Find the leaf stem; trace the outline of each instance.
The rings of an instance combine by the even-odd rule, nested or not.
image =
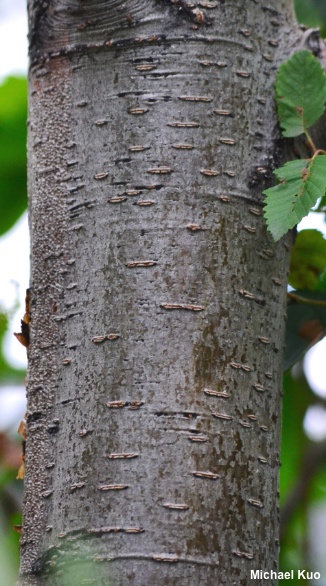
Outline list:
[[[307,139],[308,145],[311,149],[312,150],[314,155],[316,154],[317,148],[314,143],[310,135],[306,129],[304,132],[304,133]]]
[[[317,156],[321,154],[324,154],[325,156],[326,152],[326,151],[325,151],[321,149],[317,149],[314,153],[312,159],[313,159]]]

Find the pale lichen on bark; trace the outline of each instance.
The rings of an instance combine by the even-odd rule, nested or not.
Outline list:
[[[165,584],[247,584],[251,567],[266,567],[276,559],[278,522],[275,514],[278,482],[282,354],[288,245],[274,244],[264,228],[261,190],[270,177],[275,149],[272,85],[277,65],[290,50],[288,38],[294,21],[287,2],[279,0],[272,9],[254,2],[199,2],[185,10],[185,2],[139,1],[76,2],[43,4],[30,1],[31,41],[30,159],[31,167],[32,285],[32,337],[29,379],[29,414],[41,413],[34,441],[34,422],[28,424],[26,485],[22,542],[21,584],[60,584],[66,568],[90,561],[95,583],[130,585]],[[195,22],[195,11],[203,12],[205,19]],[[60,558],[65,549],[68,562]]]

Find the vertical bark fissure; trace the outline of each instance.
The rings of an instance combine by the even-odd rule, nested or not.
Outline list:
[[[139,2],[130,2],[110,21],[115,2],[92,2],[85,8],[72,1],[69,18],[58,2],[42,21],[38,42],[30,52],[35,63],[48,53],[48,62],[31,69],[32,86],[39,92],[31,97],[31,142],[41,141],[31,146],[32,180],[32,338],[29,373],[29,414],[42,413],[35,442],[33,417],[28,428],[22,574],[42,573],[41,583],[60,584],[60,573],[89,562],[95,583],[143,585],[155,580],[160,584],[247,584],[251,569],[276,565],[278,521],[275,516],[279,459],[280,395],[288,243],[274,244],[264,228],[261,191],[274,166],[272,82],[277,63],[290,51],[285,33],[293,25],[285,2],[278,2],[279,11],[262,9],[253,2],[197,7],[210,13],[209,27],[192,23],[157,2],[150,3],[145,16]],[[111,37],[103,33],[102,15]],[[130,25],[117,27],[119,18]],[[66,564],[60,557],[66,549]],[[45,335],[49,349],[42,346]]]

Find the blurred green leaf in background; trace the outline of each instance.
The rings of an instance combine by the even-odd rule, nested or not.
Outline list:
[[[326,37],[326,4],[325,0],[295,0],[295,7],[297,18],[300,24],[303,24],[310,28],[315,28],[320,27],[321,36]]]
[[[297,234],[291,253],[289,284],[296,289],[307,289],[311,291],[315,291],[319,283],[319,277],[326,267],[326,241],[322,233],[314,229],[303,230]]]
[[[9,77],[0,86],[0,236],[7,232],[15,223],[27,207],[26,152],[27,83],[26,79],[21,77]],[[19,535],[12,527],[21,523],[21,513],[22,481],[16,481],[17,471],[20,465],[21,443],[21,438],[14,437],[6,430],[1,430],[0,435],[0,584],[4,586],[13,585],[17,576],[19,561]],[[17,291],[16,298],[9,309],[0,304],[0,385],[6,385],[14,383],[23,384],[25,372],[11,366],[5,358],[3,344],[5,335],[8,329],[9,321],[17,310],[19,305]]]
[[[27,207],[26,154],[26,128],[27,106],[27,83],[25,78],[8,77],[0,87],[0,236],[9,230]]]

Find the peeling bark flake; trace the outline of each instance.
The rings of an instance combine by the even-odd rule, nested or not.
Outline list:
[[[96,336],[92,338],[92,342],[96,344],[98,344],[102,343],[106,340],[106,336],[100,335],[102,336]]]
[[[257,456],[259,457],[257,458],[260,463],[266,464],[268,461],[265,457],[261,456]]]
[[[185,227],[189,230],[194,232],[199,231],[204,231],[208,229],[206,227],[202,227],[196,224],[189,224]]]
[[[208,479],[213,480],[215,480],[219,478],[220,476],[221,475],[210,472],[198,471],[193,471],[192,473],[195,477]]]
[[[85,486],[85,482],[79,482],[81,483],[76,483],[72,485],[71,484],[69,488],[70,492],[73,492],[84,487]]]
[[[195,147],[191,144],[174,144],[173,143],[172,148],[182,150],[191,150]]]
[[[53,490],[49,490],[42,492],[41,495],[43,498],[48,498],[52,496],[53,494]]]
[[[213,412],[212,415],[216,418],[230,421],[233,420],[233,417],[229,415],[222,413],[217,412]]]
[[[108,459],[114,459],[112,460],[119,459],[131,459],[136,458],[140,455],[137,453],[112,453],[107,456]]]
[[[141,145],[133,145],[128,147],[128,150],[132,152],[141,152],[145,150],[151,148]]]
[[[173,123],[168,123],[167,126],[181,128],[198,128],[199,126],[200,125],[196,122],[171,122]]]
[[[212,390],[207,388],[204,388],[204,393],[210,396],[214,396],[224,398],[229,398],[231,395],[226,392]]]
[[[250,429],[252,428],[252,425],[247,422],[239,420],[241,421],[239,422],[242,427]]]
[[[247,501],[249,504],[253,506],[258,508],[262,508],[264,507],[263,503],[259,500],[250,498],[248,498]]]
[[[168,509],[179,510],[184,511],[189,510],[189,506],[185,504],[167,503],[163,503],[163,507],[167,508]]]
[[[145,260],[141,260],[137,261],[130,261],[126,263],[126,267],[132,268],[143,267],[151,267],[157,265],[157,261]]]
[[[100,485],[97,487],[99,491],[123,490],[128,488],[128,485],[122,484],[112,484],[108,485]]]
[[[194,442],[203,443],[208,441],[208,439],[206,436],[202,435],[189,435],[188,438],[188,440]]]
[[[120,338],[120,334],[116,333],[109,333],[106,337],[107,340],[111,341],[118,340],[116,339]]]
[[[147,170],[147,173],[152,174],[169,174],[173,172],[173,171],[171,168],[167,167],[159,167],[155,168],[152,168]]]
[[[94,175],[94,179],[98,180],[102,180],[108,177],[108,173],[106,172],[100,172],[102,173],[98,173]]]
[[[254,557],[252,553],[248,552],[243,552],[239,550],[233,550],[232,552],[235,556],[240,558],[244,558],[248,560],[252,560]]]
[[[260,392],[264,392],[266,390],[264,386],[260,384],[256,383],[255,383],[252,385],[254,389]]]
[[[258,336],[258,340],[262,343],[266,345],[269,345],[271,343],[269,338],[260,336],[259,338]]]
[[[216,170],[202,169],[201,168],[200,173],[206,176],[216,176],[220,175],[220,172]]]
[[[127,200],[127,197],[121,196],[117,196],[119,197],[113,197],[108,200],[108,203],[112,203],[110,204],[116,203],[120,203]]]
[[[122,408],[126,406],[127,404],[127,402],[125,401],[112,401],[105,404],[110,408]]]
[[[219,141],[220,143],[228,145],[235,145],[236,143],[237,142],[233,139],[229,138],[220,138]]]
[[[213,97],[207,96],[178,96],[178,99],[184,101],[203,102],[211,102],[213,99]]]
[[[261,210],[260,210],[256,208],[250,207],[248,210],[252,215],[259,216],[261,215]]]
[[[138,201],[134,203],[134,205],[143,206],[150,206],[154,204],[156,202],[152,200],[138,200]]]
[[[137,534],[143,533],[145,531],[143,528],[137,527],[129,527],[125,528],[121,527],[102,527],[98,528],[91,528],[86,532],[93,535],[95,535],[100,536],[104,534],[116,533]]]
[[[148,112],[149,111],[148,108],[132,108],[128,110],[129,114],[136,115],[142,115]]]
[[[232,116],[232,112],[230,110],[222,109],[215,109],[214,112],[215,114],[223,116]]]
[[[205,307],[198,305],[192,304],[188,304],[168,303],[162,303],[161,306],[163,309],[170,310],[177,310],[182,309],[180,310],[199,311],[203,311]]]
[[[140,65],[136,65],[135,68],[138,71],[150,71],[156,68],[156,65],[144,64],[138,64]]]
[[[179,557],[175,555],[171,554],[153,554],[152,558],[154,561],[163,562],[175,563],[179,561]]]
[[[245,299],[249,299],[253,300],[255,299],[255,295],[254,294],[249,292],[245,290],[240,290],[239,292]]]

